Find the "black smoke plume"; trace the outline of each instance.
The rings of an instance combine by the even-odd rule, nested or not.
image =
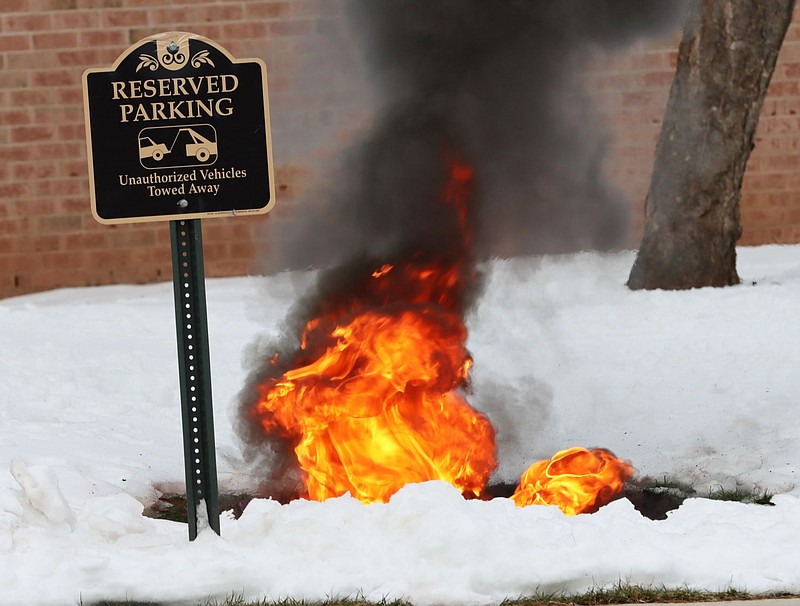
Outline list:
[[[367,138],[342,151],[324,178],[325,187],[316,189],[269,225],[262,270],[269,272],[288,268],[329,266],[358,253],[383,255],[399,246],[434,240],[444,248],[450,243],[437,232],[446,222],[437,206],[438,190],[444,179],[443,152],[449,147],[475,167],[476,181],[471,218],[477,253],[481,258],[629,247],[629,204],[602,176],[607,133],[590,112],[590,100],[575,78],[597,48],[616,50],[646,36],[663,35],[678,27],[684,0],[350,0],[345,3],[350,28],[360,42],[367,66],[365,77],[376,92],[375,126]]]
[[[605,132],[591,117],[589,99],[574,77],[596,48],[617,49],[645,36],[663,35],[678,26],[683,0],[346,0],[344,13],[362,48],[367,67],[366,77],[376,92],[374,127],[365,138],[342,150],[326,172],[325,187],[317,188],[268,220],[265,255],[260,261],[262,272],[311,267],[324,268],[317,289],[309,298],[299,301],[287,321],[285,336],[279,342],[252,346],[253,370],[242,395],[242,434],[246,441],[260,445],[276,478],[289,478],[289,484],[276,492],[296,490],[300,480],[295,470],[287,476],[289,447],[278,439],[267,440],[249,412],[258,396],[254,387],[284,370],[267,364],[274,351],[291,360],[300,328],[329,302],[361,289],[370,272],[384,262],[407,258],[411,251],[426,258],[466,253],[475,259],[625,247],[629,245],[628,204],[603,178]],[[463,232],[451,206],[441,203],[442,190],[448,179],[448,157],[471,164],[475,173],[467,227],[473,235],[471,251],[463,251]],[[479,274],[471,272],[461,311],[466,311],[480,289]],[[281,158],[280,141],[276,139],[276,157]]]

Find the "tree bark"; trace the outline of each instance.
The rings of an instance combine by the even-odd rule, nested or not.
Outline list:
[[[751,150],[761,108],[783,39],[791,19],[795,0],[692,0],[689,6],[675,74],[656,151],[652,177],[645,203],[645,220],[643,238],[628,281],[630,289],[680,289],[738,284],[735,245],[741,234],[739,205],[742,180]]]

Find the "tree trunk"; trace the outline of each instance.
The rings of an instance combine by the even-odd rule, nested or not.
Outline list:
[[[632,289],[683,289],[707,286],[724,286],[738,283],[735,244],[741,234],[739,203],[743,175],[752,148],[759,114],[784,36],[791,20],[795,0],[692,0],[688,10],[677,66],[656,151],[653,173],[645,204],[644,235],[627,284]]]

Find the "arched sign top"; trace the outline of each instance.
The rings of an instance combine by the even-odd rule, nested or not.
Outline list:
[[[174,49],[182,51],[186,57],[181,64],[168,60],[166,64],[158,62],[162,67],[175,71],[184,65],[189,58],[189,40],[196,40],[213,47],[232,63],[237,60],[226,49],[214,41],[201,35],[182,31],[173,31],[155,34],[144,38],[127,49],[112,64],[111,69],[116,70],[120,63],[130,55],[140,50],[145,43],[156,42],[156,47],[159,51],[157,57],[176,54]],[[244,59],[241,61],[261,61],[258,59]]]
[[[109,69],[88,69],[83,76],[83,85],[92,213],[99,222],[108,224],[198,218],[225,215],[266,213],[274,206],[275,197],[268,102],[266,65],[259,59],[236,59],[226,50],[204,36],[178,31],[155,34],[129,47]]]

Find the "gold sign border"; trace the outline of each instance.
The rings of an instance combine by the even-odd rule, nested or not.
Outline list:
[[[258,58],[235,59],[226,49],[210,39],[191,32],[173,31],[158,33],[144,38],[132,45],[119,56],[110,68],[91,68],[84,71],[82,77],[89,183],[92,215],[100,224],[111,225],[174,220],[181,220],[246,215],[259,215],[268,213],[275,205],[275,187],[268,94],[267,73],[265,62]],[[232,63],[257,63],[261,68],[264,106],[265,134],[267,153],[269,188],[269,201],[266,206],[257,209],[231,210],[196,213],[179,213],[167,215],[141,216],[126,218],[109,219],[99,216],[97,212],[94,171],[94,164],[91,137],[92,132],[89,108],[88,75],[94,73],[114,73],[122,61],[145,44],[153,41],[174,42],[179,45],[192,39],[206,43],[225,55]]]

